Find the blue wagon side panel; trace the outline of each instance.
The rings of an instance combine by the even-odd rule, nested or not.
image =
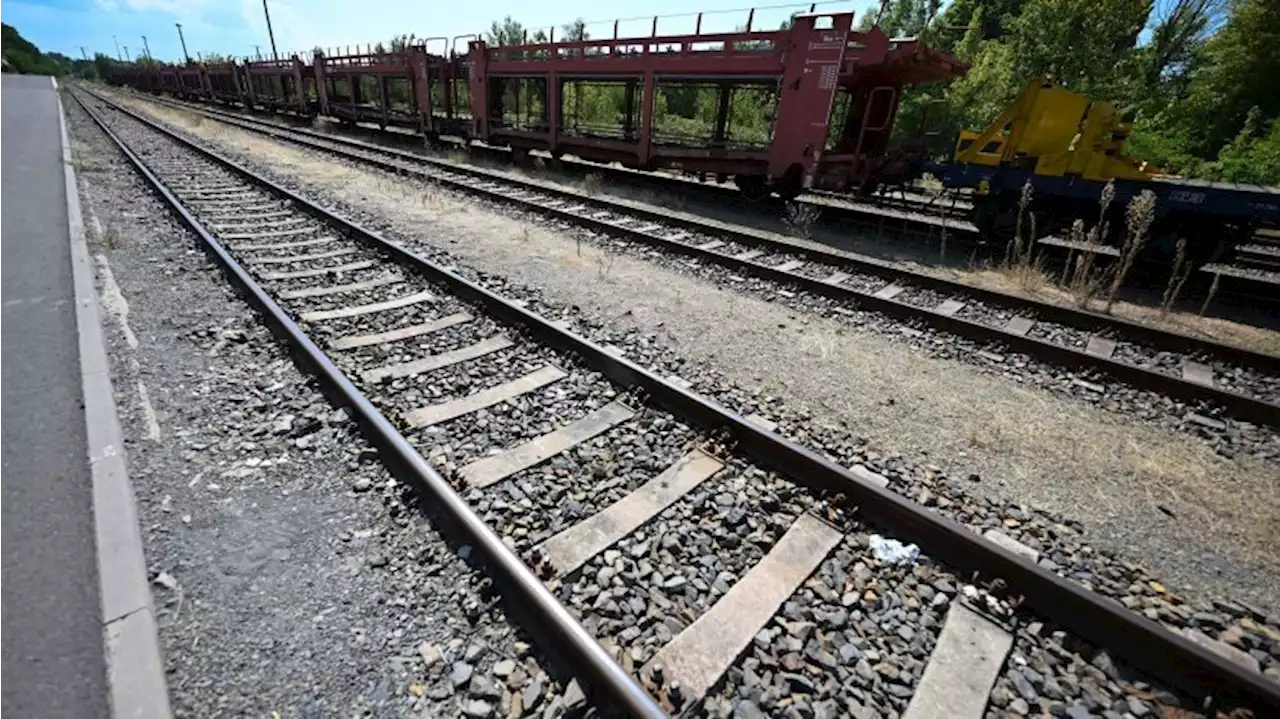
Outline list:
[[[1157,196],[1157,212],[1162,215],[1181,211],[1233,220],[1248,220],[1255,223],[1280,224],[1280,188],[1257,185],[1182,179],[1159,179],[1148,181],[1119,181],[1115,183],[1116,201],[1122,203],[1145,190],[1151,190]],[[993,193],[1016,191],[1030,180],[1035,195],[1095,200],[1100,197],[1104,183],[1067,176],[1043,176],[1027,170],[954,163],[935,163],[929,170],[948,188],[977,188],[985,186]]]

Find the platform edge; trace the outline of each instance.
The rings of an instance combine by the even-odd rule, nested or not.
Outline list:
[[[87,244],[64,108],[54,80],[55,100],[58,106],[76,316],[88,450],[92,482],[95,531],[103,622],[103,637],[111,711],[113,718],[167,719],[171,714],[134,495],[127,470],[122,432],[117,415],[91,260]]]

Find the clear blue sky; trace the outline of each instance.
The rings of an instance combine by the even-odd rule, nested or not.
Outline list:
[[[587,21],[591,36],[610,36],[613,19],[655,15],[666,16],[750,7],[749,0],[549,0],[541,3],[486,0],[433,1],[429,0],[269,0],[277,45],[280,51],[383,41],[404,32],[421,37],[458,35],[485,31],[492,21],[509,14],[530,28],[565,24],[579,17]],[[235,55],[253,54],[255,44],[270,48],[260,0],[11,0],[0,6],[1,18],[44,51],[56,51],[78,58],[82,44],[91,56],[96,51],[115,55],[113,36],[136,58],[145,34],[154,57],[163,60],[181,60],[181,50],[174,22],[182,22],[188,48],[193,56],[199,51]],[[746,23],[746,10],[704,16],[703,32],[729,30]],[[760,10],[757,15],[756,27],[777,27],[792,11],[807,9],[807,3],[784,9]],[[693,16],[660,19],[659,34],[693,32]],[[879,5],[873,0],[849,0],[821,5],[825,9],[853,9],[861,15],[866,7]],[[620,35],[648,34],[649,20],[622,23]],[[759,0],[760,7],[783,5],[785,0]]]

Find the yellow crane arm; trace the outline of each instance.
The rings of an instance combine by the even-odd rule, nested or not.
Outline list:
[[[1029,170],[1033,168],[1036,175],[1051,176],[1071,175],[1098,181],[1114,179],[1147,179],[1163,171],[1122,153],[1131,128],[1127,120],[1122,118],[1110,102],[1094,101],[1056,85],[1049,77],[1030,80],[1015,101],[982,131],[961,131],[954,156],[956,163]]]

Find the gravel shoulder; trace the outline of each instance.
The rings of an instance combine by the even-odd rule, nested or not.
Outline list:
[[[329,200],[369,224],[431,251],[444,250],[484,279],[538,288],[547,302],[574,310],[628,350],[643,354],[655,347],[672,350],[690,364],[668,369],[687,377],[711,377],[768,414],[794,413],[808,421],[782,429],[801,441],[830,427],[857,438],[860,454],[886,467],[902,482],[932,481],[934,473],[979,480],[972,492],[1081,520],[1092,545],[1141,562],[1186,597],[1232,596],[1275,608],[1280,562],[1280,492],[1276,467],[1246,455],[1225,459],[1192,437],[1022,385],[1016,377],[979,371],[972,365],[924,355],[909,339],[891,340],[827,316],[730,290],[671,267],[599,248],[577,231],[553,232],[469,200],[270,141],[190,115],[140,104],[147,112],[227,149],[304,191]],[[893,472],[893,468],[932,467],[925,477]]]
[[[494,601],[482,572],[468,563],[469,547],[452,545],[434,529],[412,493],[389,476],[342,410],[334,410],[212,264],[73,102],[68,115],[108,329],[113,381],[122,418],[174,712],[178,716],[485,716],[557,711],[582,701],[566,688]]]
[[[455,152],[438,153],[438,159],[479,166],[489,171],[549,185],[608,195],[612,199],[663,209],[673,216],[724,222],[736,226],[747,225],[773,234],[776,238],[798,245],[899,265],[909,269],[980,288],[999,291],[1066,307],[1076,307],[1076,297],[1051,282],[1043,273],[996,267],[976,267],[967,251],[941,246],[935,233],[926,238],[897,236],[891,224],[885,232],[859,231],[845,225],[834,226],[816,221],[806,226],[790,225],[787,220],[749,211],[745,217],[741,207],[667,189],[661,186],[645,187],[599,182],[596,177],[556,172],[539,163],[533,168],[513,168],[510,164]],[[1280,356],[1280,329],[1267,311],[1233,299],[1218,299],[1208,316],[1200,316],[1200,298],[1183,299],[1167,314],[1160,311],[1161,295],[1153,290],[1125,290],[1112,309],[1114,315],[1160,329],[1183,333]],[[346,132],[330,121],[316,122],[316,129]]]
[[[709,218],[736,225],[745,224],[770,232],[796,245],[897,264],[911,270],[984,289],[990,289],[1065,307],[1077,307],[1076,298],[1041,272],[1028,272],[1017,269],[977,267],[964,248],[956,249],[954,239],[950,251],[939,242],[936,232],[923,239],[918,236],[899,237],[891,226],[883,233],[815,222],[807,226],[794,226],[782,219],[755,214],[745,218],[739,208],[659,190],[649,191],[626,186],[601,186],[598,191],[625,200],[666,208],[673,216],[688,216],[705,221]],[[1201,297],[1179,301],[1168,314],[1160,312],[1161,295],[1154,290],[1126,290],[1111,310],[1114,315],[1160,329],[1191,335],[1280,356],[1280,335],[1275,320],[1263,309],[1251,307],[1237,299],[1217,299],[1208,317],[1199,315]],[[488,163],[478,163],[492,171],[583,188],[584,183],[545,172],[527,173]],[[1095,300],[1089,307],[1097,310],[1101,303]]]

